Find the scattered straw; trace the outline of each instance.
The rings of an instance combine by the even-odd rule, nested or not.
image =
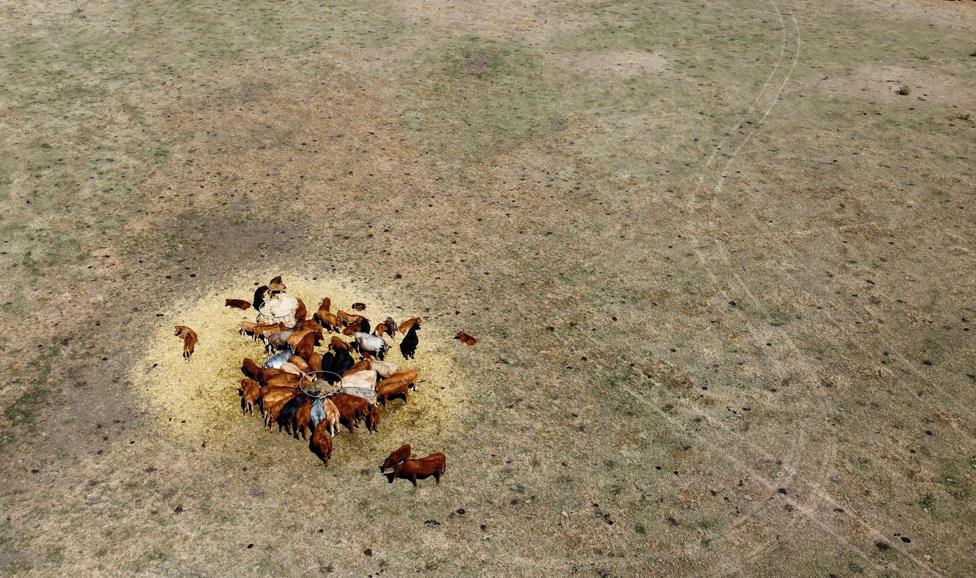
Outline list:
[[[241,420],[260,420],[254,416],[242,416],[237,388],[241,375],[241,360],[248,356],[260,364],[266,359],[262,344],[238,334],[238,322],[243,319],[254,320],[257,313],[252,309],[242,311],[225,307],[223,299],[233,297],[251,300],[255,281],[264,280],[270,274],[255,274],[250,277],[240,277],[224,287],[211,290],[201,297],[179,301],[164,315],[146,345],[145,355],[132,367],[131,383],[156,417],[162,433],[190,439],[228,435]],[[462,384],[461,373],[450,349],[452,336],[431,323],[424,323],[416,359],[404,361],[397,346],[400,334],[386,357],[404,368],[418,368],[421,373],[417,391],[411,394],[409,404],[392,400],[382,414],[381,427],[419,431],[438,432],[461,407]],[[303,300],[311,316],[324,296],[332,297],[333,313],[338,308],[350,311],[353,302],[367,303],[365,314],[374,324],[391,316],[398,321],[419,314],[419,310],[393,306],[352,283],[334,279],[314,280],[284,273],[288,293]],[[173,335],[173,325],[187,325],[198,333],[200,340],[191,360],[182,359],[182,341]],[[324,352],[328,340],[315,350]]]

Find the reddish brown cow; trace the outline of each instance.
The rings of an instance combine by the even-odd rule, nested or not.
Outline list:
[[[392,468],[409,458],[412,449],[410,444],[404,444],[389,454],[389,455],[380,467],[381,472]]]
[[[307,319],[303,320],[298,320],[294,328],[295,332],[310,329],[315,330],[322,331],[322,327],[316,320],[312,319]]]
[[[314,454],[321,459],[324,465],[327,466],[332,453],[332,437],[329,432],[325,421],[321,421],[314,430],[311,436],[309,447]]]
[[[401,381],[396,381],[386,384],[387,380],[383,380],[376,388],[377,396],[377,403],[383,403],[384,407],[388,400],[398,398],[402,398],[406,403],[408,400],[408,385]]]
[[[241,370],[244,375],[259,382],[262,382],[264,378],[262,368],[249,358],[244,358],[242,364]]]
[[[365,423],[368,431],[373,432],[378,431],[378,425],[380,421],[380,415],[378,405],[374,404],[370,404],[368,413],[366,414]]]
[[[395,478],[409,479],[416,488],[418,479],[423,479],[433,476],[438,484],[445,471],[446,465],[446,455],[438,452],[419,459],[408,459],[394,466],[393,471],[386,474],[389,483],[392,483]]]
[[[407,370],[399,371],[380,381],[377,385],[377,389],[383,386],[393,387],[391,385],[401,383],[416,389],[416,382],[419,375],[419,371],[415,369]]]
[[[296,388],[265,387],[261,389],[261,401],[265,416],[266,425],[270,428],[271,424],[275,422],[283,406],[282,402],[287,403],[301,392]],[[275,406],[280,406],[275,410]]]
[[[300,321],[305,320],[307,316],[307,309],[302,299],[299,298],[297,299],[298,307],[295,314],[295,320]]]
[[[310,366],[304,359],[297,355],[292,355],[287,362],[291,363],[304,373],[306,373],[310,370]]]
[[[198,341],[198,337],[195,331],[186,326],[175,326],[175,336],[182,338],[184,342],[183,357],[188,360],[189,360],[193,353],[196,345]]]
[[[342,351],[352,352],[351,344],[343,340],[337,336],[332,336],[330,340],[330,348],[336,351],[344,350]]]
[[[292,429],[294,436],[297,440],[300,432],[303,440],[307,439],[306,434],[306,430],[310,430],[311,418],[311,411],[313,403],[313,399],[308,397],[304,401],[297,411]]]
[[[282,399],[275,401],[272,405],[265,402],[263,406],[265,411],[265,424],[268,430],[271,431],[273,425],[277,420],[280,413],[286,404],[297,395],[297,392],[293,392]]]
[[[306,360],[314,353],[314,347],[316,338],[314,333],[310,332],[303,337],[295,348],[294,351],[296,355]]]
[[[265,379],[265,385],[269,387],[294,387],[300,380],[300,376],[283,372],[284,373]]]
[[[360,371],[368,370],[370,367],[370,360],[361,360],[342,373],[342,377],[346,377]]]
[[[322,367],[322,355],[318,353],[313,352],[309,357],[307,361],[310,371],[317,372],[321,372],[323,368]]]
[[[344,328],[341,333],[346,336],[353,336],[355,333],[360,332],[361,326],[361,320],[357,320]]]
[[[365,419],[369,412],[369,403],[363,398],[345,393],[339,393],[331,397],[331,399],[340,413],[340,422],[351,431],[355,430],[356,424],[360,421]]]
[[[418,317],[414,317],[406,320],[399,325],[397,329],[401,334],[405,334],[409,331],[411,327],[417,323],[422,322],[422,318]]]
[[[245,310],[249,309],[251,306],[250,302],[240,299],[232,299],[228,298],[230,299],[225,299],[225,306],[238,309]]]
[[[253,413],[254,404],[259,402],[261,395],[260,385],[256,380],[249,378],[245,378],[240,381],[239,393],[241,397],[242,412],[250,414]]]
[[[342,310],[338,310],[336,314],[342,325],[346,327],[355,323],[360,320],[362,316],[355,314],[351,314]]]

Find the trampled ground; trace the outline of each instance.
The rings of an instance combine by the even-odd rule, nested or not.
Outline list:
[[[643,2],[385,0],[244,2],[12,0],[0,7],[0,314],[6,337],[0,347],[0,573],[38,575],[398,575],[420,571],[449,575],[976,575],[976,358],[973,339],[976,279],[976,3],[924,0]],[[430,321],[417,357],[446,372],[415,394],[408,408],[388,412],[378,434],[340,434],[328,469],[294,439],[262,432],[257,418],[240,416],[233,393],[235,374],[205,364],[227,335],[202,331],[198,357],[179,367],[180,344],[167,328],[205,310],[220,312],[209,332],[232,331],[237,316],[212,304],[221,295],[245,298],[253,283],[277,275],[382,301],[399,318],[418,313]],[[387,484],[376,470],[386,453],[403,442],[449,455],[443,484]],[[194,395],[224,397],[205,422],[176,414],[183,379],[196,362],[201,378]],[[480,338],[472,349],[450,339],[460,329]]]

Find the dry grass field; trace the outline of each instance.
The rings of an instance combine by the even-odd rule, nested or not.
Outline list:
[[[667,576],[974,576],[976,567],[976,2],[931,0],[648,0],[280,0],[275,2],[207,0],[9,0],[0,5],[0,375],[0,574],[43,576],[540,575]],[[295,439],[262,431],[259,418],[239,414],[233,361],[258,347],[236,337],[238,313],[219,306],[279,273],[312,305],[330,292],[400,319],[417,314],[428,320],[416,358],[427,376],[408,406],[388,409],[377,433],[339,434],[327,469]],[[443,483],[386,483],[376,466],[401,442],[449,456]],[[198,326],[198,354],[185,363],[171,326]],[[480,339],[473,348],[450,339],[460,329]]]

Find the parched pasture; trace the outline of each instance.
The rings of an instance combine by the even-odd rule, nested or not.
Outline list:
[[[0,316],[7,337],[0,345],[0,569],[3,575],[516,575],[973,576],[976,398],[973,208],[976,71],[976,3],[927,0],[644,2],[379,0],[248,2],[94,0],[61,4],[14,0],[0,10]],[[239,413],[239,358],[259,348],[233,329],[242,315],[222,302],[271,274],[281,274],[311,310],[320,298],[366,303],[369,319],[424,317],[416,363],[424,379],[408,404],[392,403],[376,433],[340,433],[327,468],[290,436],[264,432],[259,419]],[[443,450],[449,461],[442,483],[387,483],[378,465],[404,442],[419,456]],[[200,334],[195,353],[185,362],[173,325],[190,325]],[[460,331],[477,337],[474,347],[452,338]]]

